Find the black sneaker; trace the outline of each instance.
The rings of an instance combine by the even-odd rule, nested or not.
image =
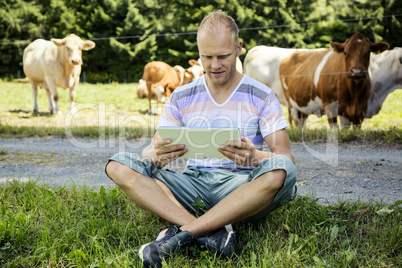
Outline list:
[[[200,237],[196,239],[196,243],[201,246],[205,245],[209,252],[213,254],[217,254],[229,259],[235,259],[237,256],[237,252],[236,246],[237,248],[236,232],[231,224],[230,224],[206,235],[207,236]]]
[[[181,231],[178,225],[174,225],[166,229],[161,231],[157,236],[155,241],[141,246],[137,254],[142,261],[145,267],[162,267],[162,261],[169,259],[167,258],[179,251],[182,246],[188,244],[194,240],[194,236],[190,233],[186,231]]]

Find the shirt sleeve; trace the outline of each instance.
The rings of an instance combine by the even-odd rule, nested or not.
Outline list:
[[[288,125],[281,106],[277,98],[274,93],[270,91],[265,100],[264,105],[260,114],[259,125],[261,133],[264,138],[269,135],[279,130],[287,128]]]
[[[162,114],[158,123],[157,127],[164,126],[183,126],[182,117],[180,110],[177,104],[175,91],[173,92],[164,106],[164,108]]]

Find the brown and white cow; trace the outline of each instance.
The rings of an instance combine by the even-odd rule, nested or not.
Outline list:
[[[204,73],[205,75],[205,71],[200,62],[194,59],[191,59],[187,62],[191,65],[190,66],[188,69],[189,72],[191,72],[193,76],[193,80],[195,80],[202,76]]]
[[[51,39],[51,41],[40,39],[35,40],[25,48],[23,58],[23,66],[24,72],[31,82],[34,99],[34,105],[33,112],[38,113],[37,96],[37,86],[42,87],[46,89],[47,94],[49,101],[49,106],[50,112],[54,114],[59,113],[57,87],[66,88],[70,89],[69,98],[70,96],[70,112],[76,113],[75,102],[75,91],[79,82],[82,62],[82,50],[89,50],[95,47],[95,42],[88,40],[84,41],[79,37],[71,33],[70,35],[62,39]]]
[[[308,114],[316,114],[324,111],[328,118],[328,121],[331,126],[337,126],[337,115],[345,116],[353,125],[361,125],[367,111],[368,100],[371,93],[371,85],[368,70],[371,52],[381,52],[388,49],[389,45],[385,42],[373,43],[367,38],[360,33],[357,33],[343,43],[335,42],[330,42],[333,49],[329,49],[320,51],[296,51],[282,61],[280,67],[280,77],[285,96],[295,119],[299,124],[303,125],[304,121]]]
[[[190,83],[195,80],[195,77],[191,67],[186,69],[179,65],[175,65],[173,68],[175,69],[179,78],[179,86],[181,86]]]
[[[264,46],[256,46],[249,50],[244,60],[244,74],[245,74],[270,87],[275,94],[281,104],[287,106],[288,104],[281,85],[279,73],[280,64],[282,60],[289,56],[296,51],[308,51],[308,49],[302,49],[284,48]]]
[[[137,97],[139,98],[143,98],[147,97],[147,90],[146,81],[145,81],[142,79],[140,79],[137,87]]]
[[[371,81],[371,94],[369,99],[367,112],[364,118],[370,118],[379,113],[383,103],[390,92],[402,87],[402,48],[393,48],[395,49],[385,51],[379,54],[371,53],[370,59],[369,70]],[[273,90],[281,104],[288,107],[288,104],[283,91],[279,75],[279,70],[281,61],[296,51],[319,51],[324,49],[295,49],[264,46],[255,46],[247,54],[244,61],[244,73],[249,76],[265,84]],[[342,125],[346,126],[350,124],[346,118],[341,117]],[[289,108],[289,122],[292,122],[291,112]]]
[[[176,70],[165,62],[158,61],[154,61],[149,63],[145,65],[142,79],[146,82],[147,88],[147,95],[149,102],[149,114],[152,114],[151,100],[156,98],[157,102],[157,106],[159,107],[160,103],[165,101],[178,86],[179,86],[180,82],[178,74]]]

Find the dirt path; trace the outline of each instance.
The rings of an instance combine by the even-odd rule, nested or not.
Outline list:
[[[309,143],[293,143],[292,147],[298,164],[298,191],[300,195],[307,195],[319,198],[319,203],[330,204],[335,203],[339,200],[382,201],[388,205],[402,199],[402,146],[370,146],[339,144]],[[10,179],[26,180],[30,178],[52,185],[69,185],[73,183],[78,186],[85,185],[96,188],[103,186],[115,186],[104,173],[104,166],[108,158],[119,151],[126,151],[141,153],[143,148],[148,145],[149,140],[134,141],[100,140],[72,140],[57,138],[51,139],[26,139],[18,140],[0,139],[0,183],[4,183]],[[168,165],[170,169],[180,170],[184,167],[181,160]]]

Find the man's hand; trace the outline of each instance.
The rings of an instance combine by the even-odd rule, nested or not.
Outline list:
[[[184,155],[187,151],[184,144],[168,145],[172,142],[168,139],[161,139],[157,132],[151,144],[151,145],[146,148],[143,153],[143,158],[154,165],[160,168]]]
[[[240,141],[232,140],[228,141],[225,145],[220,145],[218,149],[221,153],[240,166],[252,166],[256,167],[262,160],[273,156],[274,154],[257,150],[251,140],[246,139],[242,136]]]

